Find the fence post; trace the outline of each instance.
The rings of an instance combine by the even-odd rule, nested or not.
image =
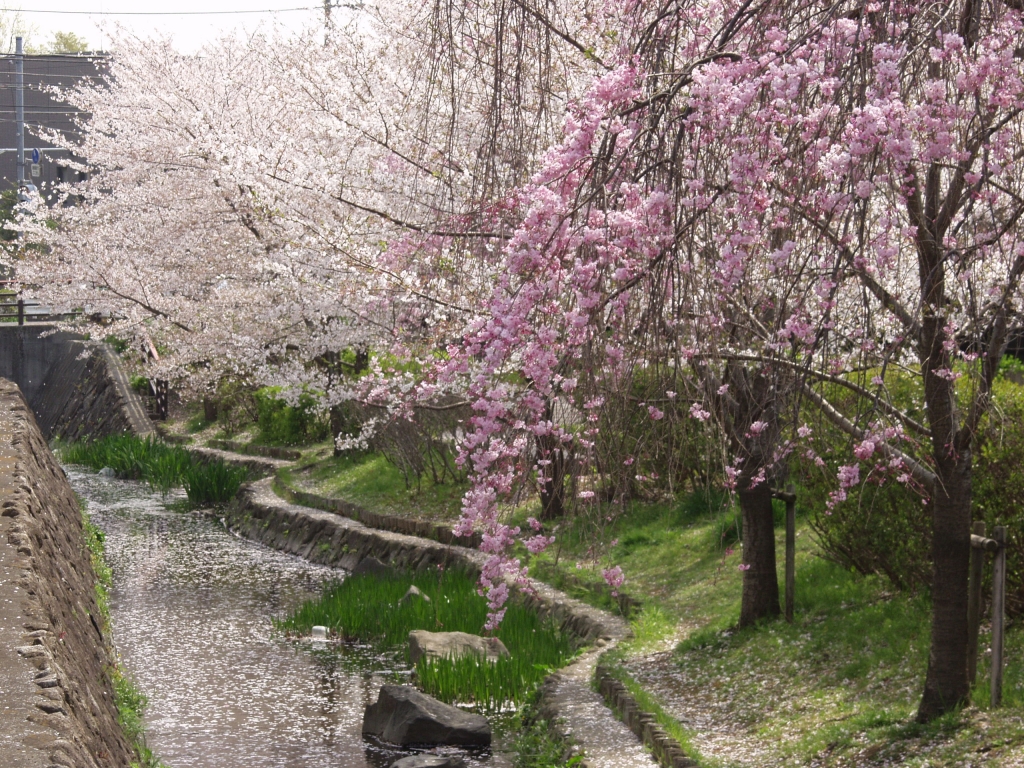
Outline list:
[[[23,299],[19,298],[17,303],[18,313],[18,325],[20,326],[24,325],[25,317],[25,311],[24,313],[25,305]]]
[[[991,692],[990,704],[994,708],[1001,704],[1002,690],[1004,637],[1005,591],[1006,563],[1006,528],[1002,526],[995,526],[992,537],[999,543],[999,548],[995,555],[993,574],[992,627]]]
[[[794,616],[795,590],[795,487],[793,483],[789,483],[786,488],[787,494],[785,499],[786,509],[786,550],[785,573],[785,620],[792,624]]]
[[[968,619],[969,636],[968,641],[968,677],[969,685],[973,686],[976,680],[978,652],[978,645],[982,592],[982,584],[984,560],[984,550],[979,547],[972,546],[970,556]],[[983,521],[975,521],[973,525],[973,534],[985,538],[986,525]]]

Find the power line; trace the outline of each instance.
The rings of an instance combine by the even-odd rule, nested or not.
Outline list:
[[[323,11],[323,6],[317,7],[297,7],[277,9],[249,10],[193,11],[174,11],[150,12],[136,11],[132,12],[102,11],[56,10],[22,9],[16,13],[56,14],[65,15],[108,16],[181,16],[214,15],[255,14],[268,14],[301,11]]]

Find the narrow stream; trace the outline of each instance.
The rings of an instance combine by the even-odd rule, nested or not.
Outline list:
[[[365,742],[360,733],[364,707],[375,700],[381,683],[408,681],[409,666],[402,656],[381,656],[362,646],[315,651],[310,643],[285,639],[273,628],[273,619],[286,616],[303,601],[317,595],[323,584],[345,574],[261,546],[229,533],[217,520],[201,514],[167,508],[179,496],[154,494],[145,484],[106,478],[72,467],[67,469],[73,487],[86,502],[92,521],[105,533],[107,558],[113,572],[111,611],[114,640],[123,665],[149,700],[146,716],[147,743],[169,768],[387,768],[398,758],[415,752]],[[467,765],[494,768],[508,764],[505,754],[465,754]]]

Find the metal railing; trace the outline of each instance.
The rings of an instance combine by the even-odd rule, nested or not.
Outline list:
[[[52,312],[49,308],[37,301],[24,299],[18,293],[11,292],[7,293],[0,293],[0,323],[16,323],[23,326],[27,322],[45,322],[62,319],[67,319],[82,314],[82,310],[76,310],[69,312]]]

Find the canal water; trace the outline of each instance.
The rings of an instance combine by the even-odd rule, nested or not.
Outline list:
[[[70,466],[67,474],[94,522],[105,533],[107,559],[114,575],[110,604],[114,642],[123,665],[149,702],[145,717],[148,746],[171,768],[386,768],[399,758],[415,752],[365,741],[360,733],[363,712],[385,682],[408,682],[410,669],[402,654],[380,654],[367,647],[345,646],[315,649],[310,641],[286,638],[274,628],[273,619],[285,617],[305,600],[315,597],[326,582],[343,578],[344,573],[275,551],[230,533],[215,517],[173,508],[180,496],[155,493],[142,483],[112,479]],[[496,768],[509,764],[505,755],[463,753],[469,766]]]

